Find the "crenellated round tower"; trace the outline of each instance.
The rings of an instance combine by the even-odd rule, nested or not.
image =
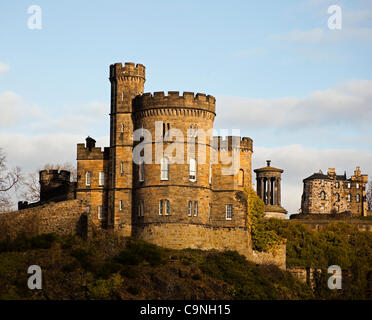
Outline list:
[[[42,170],[39,172],[40,194],[40,202],[50,201],[54,201],[65,200],[68,198],[68,194],[70,190],[70,172],[66,170]]]

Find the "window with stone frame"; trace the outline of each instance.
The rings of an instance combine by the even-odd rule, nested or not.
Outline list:
[[[232,220],[232,218],[233,208],[231,204],[227,204],[229,205],[226,205],[225,212],[226,216],[226,220]]]
[[[351,183],[349,181],[347,184],[347,188],[350,189],[351,187]]]
[[[169,159],[166,157],[165,157],[161,159],[161,180],[169,180]]]
[[[191,200],[189,200],[188,203],[188,216],[192,216],[193,205]]]
[[[104,218],[103,212],[103,208],[102,205],[99,205],[98,208],[98,219],[100,219],[100,220]]]
[[[138,205],[138,215],[139,217],[143,217],[144,215],[144,206],[143,201],[140,201]]]
[[[198,201],[194,201],[194,216],[198,216]]]
[[[145,178],[144,169],[144,164],[142,161],[141,165],[140,163],[138,167],[139,171],[139,180],[140,182],[144,182],[144,176]]]
[[[356,183],[356,189],[359,189],[360,188],[360,184],[358,183]]]
[[[326,193],[323,191],[322,190],[320,194],[321,200],[325,200],[326,198]]]
[[[99,172],[99,186],[104,186],[104,172]]]
[[[349,193],[347,196],[347,201],[350,202],[352,201],[352,195]]]
[[[192,158],[191,160],[190,158],[189,169],[189,180],[193,182],[197,181],[196,180],[197,167],[196,160]]]
[[[361,198],[359,193],[358,195],[357,193],[356,198],[356,202],[358,202],[359,203]]]
[[[123,200],[120,200],[119,203],[119,211],[122,211],[123,209]]]
[[[159,202],[159,215],[170,215],[170,201],[166,199],[161,199]]]
[[[339,202],[340,200],[340,194],[338,193],[336,193],[335,198],[336,198],[336,202]]]
[[[86,186],[91,186],[91,173],[92,172],[88,171],[86,173]]]
[[[335,187],[338,188],[340,187],[340,183],[338,181],[335,183]]]
[[[240,169],[238,173],[238,186],[242,186],[240,187],[244,186],[244,170],[242,169]]]

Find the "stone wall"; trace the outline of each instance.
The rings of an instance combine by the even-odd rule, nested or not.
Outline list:
[[[284,244],[279,247],[275,249],[268,252],[261,252],[254,250],[253,250],[251,259],[248,259],[258,264],[274,264],[281,268],[282,269],[286,270],[286,245]]]
[[[85,208],[79,200],[69,200],[56,203],[50,203],[36,207],[7,213],[0,214],[0,240],[4,240],[8,237],[14,239],[18,234],[23,233],[30,235],[36,235],[44,233],[71,234],[77,234],[85,236],[87,231],[87,218],[85,214]]]
[[[194,224],[180,224],[174,223],[172,224],[157,224],[141,225],[133,227],[133,236],[142,240],[161,246],[179,250],[188,248],[206,250],[212,250],[214,249],[222,251],[227,250],[235,250],[252,261],[252,247],[250,234],[247,228],[225,228]]]

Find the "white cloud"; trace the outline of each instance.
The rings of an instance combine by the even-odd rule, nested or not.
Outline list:
[[[6,72],[10,70],[10,67],[7,65],[1,62],[0,63],[0,73]]]
[[[372,111],[372,81],[367,81],[355,80],[331,89],[316,91],[303,98],[290,97],[286,97],[274,99],[256,99],[245,97],[237,97],[221,96],[217,97],[217,113],[216,124],[221,127],[225,126],[245,128],[245,127],[258,128],[285,129],[331,127],[329,126],[343,124],[357,128],[364,128],[367,130],[371,127]]]

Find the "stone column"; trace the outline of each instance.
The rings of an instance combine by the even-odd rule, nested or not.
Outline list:
[[[277,178],[277,205],[280,206],[281,204],[281,179],[279,178]]]
[[[263,199],[264,199],[264,180],[261,176],[259,179],[260,181],[260,198]]]
[[[271,187],[271,178],[267,178],[268,186],[268,193],[267,204],[270,205],[271,203],[271,196],[272,192]]]

